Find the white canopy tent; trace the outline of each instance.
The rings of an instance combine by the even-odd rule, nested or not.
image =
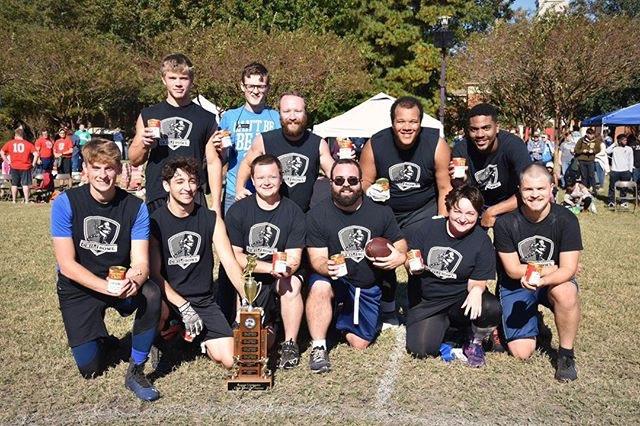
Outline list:
[[[391,106],[396,98],[381,92],[366,101],[346,112],[340,115],[330,119],[313,127],[313,132],[324,138],[329,137],[361,137],[368,138],[377,132],[383,129],[391,126],[390,111]],[[440,121],[426,114],[423,114],[422,123],[422,127],[428,127],[440,129],[440,135],[444,137],[443,127]]]
[[[196,98],[192,99],[193,102],[199,105],[206,110],[212,113],[216,116],[216,120],[219,124],[220,120],[220,117],[222,110],[213,103],[207,99],[202,95],[198,95]]]

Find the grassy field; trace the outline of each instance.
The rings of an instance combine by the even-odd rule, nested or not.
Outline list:
[[[85,381],[78,373],[66,343],[55,290],[54,262],[49,234],[49,205],[15,205],[1,202],[0,286],[3,293],[0,309],[0,423],[213,423],[338,423],[361,424],[396,423],[416,424],[485,423],[531,423],[640,424],[640,317],[636,303],[640,289],[636,275],[640,261],[640,214],[607,212],[600,201],[598,215],[583,214],[580,219],[585,247],[580,285],[583,311],[582,323],[576,349],[579,381],[561,385],[553,379],[552,355],[540,352],[528,362],[519,362],[505,354],[489,354],[486,369],[472,370],[460,364],[447,365],[438,359],[414,360],[405,353],[403,329],[385,331],[374,346],[360,353],[340,344],[330,353],[334,371],[318,377],[308,371],[308,350],[303,355],[303,365],[292,371],[276,372],[274,390],[264,393],[229,393],[224,390],[225,372],[201,356],[180,365],[174,372],[155,381],[163,397],[153,404],[139,402],[123,385],[126,363],[121,363],[97,379]],[[111,312],[107,316],[108,327],[117,337],[125,337],[132,322]],[[545,311],[545,322],[555,331],[551,314]],[[554,336],[551,345],[556,349],[558,340]]]

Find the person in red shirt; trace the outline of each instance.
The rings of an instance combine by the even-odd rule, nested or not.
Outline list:
[[[53,143],[49,137],[47,130],[41,130],[41,136],[35,141],[35,147],[38,153],[39,157],[38,161],[44,171],[51,171],[53,167]]]
[[[24,193],[24,202],[28,204],[29,198],[29,188],[32,182],[31,171],[37,162],[38,156],[35,146],[30,142],[24,139],[24,132],[22,128],[15,129],[14,139],[7,142],[0,151],[2,160],[9,163],[11,168],[10,172],[11,178],[11,190],[13,203],[16,203],[18,190],[18,186],[22,186]]]

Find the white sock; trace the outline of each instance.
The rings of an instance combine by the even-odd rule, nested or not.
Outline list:
[[[396,309],[396,305],[395,301],[390,302],[382,301],[381,300],[381,304],[382,312],[387,313],[395,313]]]
[[[326,339],[321,339],[317,340],[312,340],[312,348],[319,347],[326,350]]]

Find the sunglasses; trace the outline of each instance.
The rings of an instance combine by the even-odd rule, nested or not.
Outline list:
[[[335,185],[339,186],[343,186],[345,182],[347,182],[349,186],[355,186],[359,184],[360,183],[360,179],[358,177],[354,176],[350,176],[346,178],[341,176],[338,176],[331,180]]]

